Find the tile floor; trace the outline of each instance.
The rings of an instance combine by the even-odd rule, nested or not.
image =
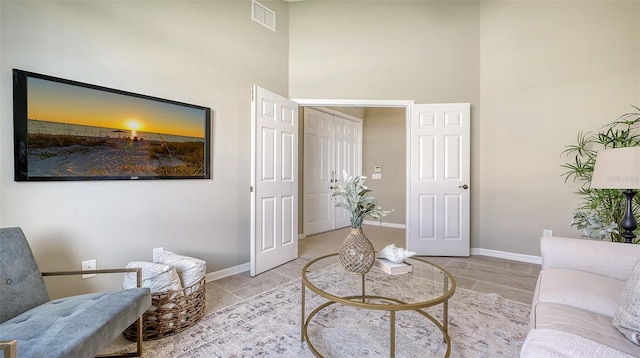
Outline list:
[[[206,292],[206,314],[213,312],[250,298],[256,295],[300,277],[302,268],[310,259],[337,251],[350,229],[347,228],[310,236],[299,241],[299,258],[251,278],[248,271],[207,283]],[[530,304],[538,275],[540,270],[540,265],[526,263],[483,256],[471,256],[467,258],[453,257],[430,257],[426,259],[443,267],[453,274],[459,287],[485,293],[497,293],[509,299]],[[405,230],[376,226],[367,226],[363,228],[377,251],[389,244],[395,243],[397,246],[404,247]],[[101,353],[110,354],[123,346],[131,343],[121,335]]]
[[[346,228],[330,232],[310,236],[299,241],[299,258],[254,277],[245,272],[207,283],[207,313],[235,304],[277,286],[300,277],[302,268],[310,259],[337,251],[350,229]],[[453,274],[459,287],[485,293],[497,293],[508,299],[526,303],[531,303],[537,277],[540,270],[540,265],[526,263],[484,256],[471,256],[467,258],[453,257],[430,257],[426,259],[443,267]],[[376,226],[367,226],[363,229],[377,250],[393,243],[404,248],[405,229],[399,229]]]

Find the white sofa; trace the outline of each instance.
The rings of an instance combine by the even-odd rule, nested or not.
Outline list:
[[[533,299],[530,320],[530,329],[521,351],[521,358],[578,357],[640,357],[640,347],[629,340],[613,326],[612,321],[618,307],[625,286],[640,256],[640,245],[636,245],[589,240],[554,237],[544,237],[540,240],[542,260],[542,266]]]

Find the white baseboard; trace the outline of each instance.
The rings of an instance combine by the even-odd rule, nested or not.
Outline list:
[[[471,248],[471,255],[480,255],[493,257],[505,259],[536,264],[541,264],[542,260],[540,256],[536,256],[513,253],[501,251],[493,250],[478,248]]]
[[[219,279],[250,270],[250,262],[248,262],[243,264],[228,268],[213,272],[207,273],[205,276],[206,282],[214,281]]]
[[[363,220],[363,225],[381,226],[386,227],[402,229],[406,229],[406,225],[402,224],[388,223],[369,220]],[[305,234],[304,233],[300,233],[299,235],[298,233],[298,239],[302,239],[306,238]]]
[[[400,224],[383,222],[370,220],[364,220],[363,223],[365,225],[380,226],[393,228],[406,229],[406,225],[404,224]]]

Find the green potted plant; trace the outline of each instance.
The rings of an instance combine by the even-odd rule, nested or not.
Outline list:
[[[561,166],[567,170],[561,175],[565,177],[565,183],[570,180],[581,184],[577,193],[581,196],[581,200],[575,210],[571,225],[579,229],[585,237],[621,242],[625,241],[620,235],[619,223],[624,213],[626,200],[621,190],[613,189],[592,189],[590,185],[596,158],[598,151],[612,148],[640,146],[640,108],[632,106],[637,112],[624,114],[614,121],[602,127],[600,132],[578,133],[576,144],[566,146],[562,154],[573,160]],[[635,196],[633,206],[634,216],[640,204],[640,198]]]
[[[364,274],[370,270],[374,263],[375,257],[375,249],[371,243],[362,231],[362,223],[364,218],[368,216],[375,219],[385,216],[392,211],[382,210],[378,205],[377,199],[369,194],[371,191],[365,184],[366,180],[366,176],[347,177],[346,171],[343,175],[345,182],[345,186],[337,185],[334,189],[332,197],[340,197],[345,200],[339,202],[334,206],[343,208],[350,212],[351,227],[351,231],[342,244],[339,251],[339,255],[342,263],[346,270],[353,273]]]

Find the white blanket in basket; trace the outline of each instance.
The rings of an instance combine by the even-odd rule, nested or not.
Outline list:
[[[169,251],[161,251],[155,259],[155,262],[174,266],[180,279],[182,286],[186,288],[200,281],[206,275],[206,262],[199,259],[181,255],[179,255]],[[185,292],[188,296],[191,292]],[[195,286],[193,290],[198,289]]]
[[[130,268],[142,268],[142,287],[149,287],[152,293],[158,293],[165,292],[170,290],[175,291],[180,291],[183,287],[175,267],[171,265],[147,262],[135,261],[136,262],[131,262],[125,267]],[[126,273],[123,282],[123,288],[134,288],[137,284],[137,278],[135,273]]]

